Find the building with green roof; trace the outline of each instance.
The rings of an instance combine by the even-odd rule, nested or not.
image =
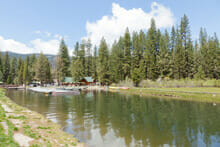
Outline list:
[[[91,77],[84,77],[79,80],[80,81],[75,81],[74,82],[73,77],[64,77],[62,81],[60,81],[64,84],[75,84],[90,85],[95,85],[96,81],[96,80]]]

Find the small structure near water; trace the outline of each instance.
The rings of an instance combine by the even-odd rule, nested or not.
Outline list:
[[[44,94],[56,96],[57,95],[68,95],[66,94],[75,95],[79,95],[80,93],[79,89],[74,88],[74,89],[57,88],[52,88],[38,87],[34,87],[32,88],[28,88],[28,89],[33,91],[36,92],[44,93]]]
[[[74,82],[73,77],[64,77],[62,81],[62,85],[67,85],[65,86],[72,85],[70,86],[75,85],[73,86],[80,85],[96,85],[96,80],[91,77],[84,77],[77,81],[75,81]]]
[[[96,80],[91,77],[85,77],[83,78],[78,82],[85,84],[83,85],[95,85],[96,84]]]

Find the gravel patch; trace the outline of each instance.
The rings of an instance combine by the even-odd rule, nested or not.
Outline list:
[[[15,133],[13,137],[15,141],[20,145],[18,146],[24,147],[28,147],[29,146],[29,142],[33,141],[34,139],[31,138],[20,133]]]

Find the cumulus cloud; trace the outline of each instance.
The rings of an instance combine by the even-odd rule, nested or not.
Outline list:
[[[59,45],[60,41],[55,39],[47,41],[44,41],[40,39],[37,39],[33,40],[30,42],[34,49],[38,51],[38,52],[42,52],[46,54],[56,54],[58,53]]]
[[[16,41],[12,39],[4,39],[1,35],[0,38],[0,51],[9,51],[13,52],[22,53],[26,54],[31,53],[33,52],[33,48],[28,47],[26,44]]]
[[[58,39],[53,39],[46,41],[43,40],[38,38],[39,39],[31,40],[29,44],[30,45],[27,45],[18,41],[11,39],[6,39],[1,36],[0,37],[0,51],[9,51],[24,54],[34,53],[38,53],[43,52],[45,54],[54,54],[54,55],[58,53],[59,45],[60,40]]]
[[[83,38],[91,38],[92,43],[98,45],[102,37],[105,37],[109,44],[111,44],[122,35],[127,27],[129,28],[130,32],[149,29],[152,17],[153,18],[154,18],[156,22],[157,27],[160,28],[165,28],[170,27],[174,24],[175,20],[174,16],[170,9],[162,5],[155,2],[154,1],[151,5],[151,11],[147,13],[148,12],[146,12],[140,8],[136,8],[130,9],[128,10],[115,3],[112,4],[112,16],[104,16],[99,20],[95,22],[87,22],[86,27],[87,32],[87,36]]]

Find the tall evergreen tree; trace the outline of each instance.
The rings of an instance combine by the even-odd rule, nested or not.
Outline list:
[[[2,58],[1,51],[0,53],[0,82],[3,82],[3,71]]]
[[[23,61],[20,56],[17,61],[17,62],[16,74],[15,83],[20,84],[24,83],[23,82]]]
[[[184,59],[185,63],[183,64],[185,64],[184,71],[185,69],[184,73],[184,77],[183,75],[184,79],[186,77],[191,77],[192,79],[193,69],[193,47],[191,37],[189,23],[188,17],[185,14],[181,19],[180,31],[182,44],[182,48],[184,49],[184,55],[185,55]]]
[[[174,79],[175,75],[175,63],[174,65],[175,61],[174,58],[175,60],[175,49],[176,43],[175,45],[176,41],[176,35],[175,28],[173,25],[172,28],[170,40],[170,64],[169,62],[170,66],[170,78]]]
[[[15,81],[16,77],[16,71],[17,65],[17,61],[16,57],[13,57],[10,64],[10,73],[11,79],[10,83],[14,84],[15,82],[16,84],[16,79]]]
[[[208,75],[210,74],[207,72],[209,72],[208,68],[209,70],[209,65],[208,61],[209,63],[209,59],[208,52],[209,54],[208,49],[208,39],[207,34],[205,29],[201,28],[200,31],[199,39],[200,43],[201,58],[203,59],[201,64],[202,64],[203,69],[205,73],[205,77],[209,77]]]
[[[29,80],[29,75],[30,77],[29,72],[28,66],[29,62],[29,57],[27,56],[24,63],[23,76],[23,82],[25,85],[26,86],[28,84]]]
[[[132,62],[132,70],[131,75],[132,79],[137,87],[140,82],[144,77],[145,71],[145,67],[143,58],[143,54],[145,43],[145,35],[143,31],[139,31],[141,32],[139,34],[135,32],[133,33],[132,42],[133,46],[132,44],[133,51]]]
[[[9,83],[10,79],[10,75],[9,77],[10,73],[10,59],[8,53],[9,52],[6,52],[3,58],[3,82],[5,82]]]
[[[60,44],[59,51],[57,58],[56,65],[57,63],[57,75],[59,80],[61,80],[65,77],[70,75],[69,66],[70,68],[69,64],[70,66],[70,61],[68,53],[68,49],[64,41],[64,39],[62,39]]]
[[[91,51],[92,46],[91,41],[89,38],[86,43],[86,58],[85,63],[86,61],[85,66],[85,75],[87,76],[91,76],[92,74],[92,68],[91,70],[92,66],[92,62]]]
[[[110,78],[109,63],[109,53],[108,48],[106,42],[104,38],[103,37],[100,43],[99,51],[98,64],[98,78],[100,83],[103,84],[107,84],[107,86],[110,82]]]
[[[154,19],[152,19],[151,22],[151,26],[149,30],[148,31],[146,43],[144,56],[146,65],[146,76],[147,74],[146,78],[150,79],[154,79],[153,80],[157,78],[157,67],[156,62],[157,52],[158,54],[157,49],[157,34],[156,27]]]
[[[75,48],[74,51],[73,56],[78,57],[79,47],[79,42],[76,42]]]
[[[93,79],[97,79],[97,57],[98,59],[97,54],[97,48],[95,45],[94,50],[94,56],[92,64],[93,71],[93,75],[91,75],[95,78]]]
[[[51,75],[50,64],[47,57],[42,54],[44,53],[40,53],[40,54],[37,60],[36,66],[35,70],[36,68],[36,76],[37,80],[38,80],[42,83],[40,84],[44,84],[47,83],[51,81]]]
[[[72,60],[71,67],[71,73],[74,81],[78,81],[83,77],[85,76],[85,50],[86,44],[85,40],[83,40],[80,46],[80,50],[78,51],[78,55],[76,59],[77,60]]]
[[[159,43],[159,52],[157,60],[158,60],[158,64],[160,72],[160,76],[163,77],[161,78],[168,77],[170,73],[170,61],[171,57],[170,59],[169,46],[169,35],[167,31],[165,29],[165,35],[161,35]]]
[[[124,59],[123,64],[124,76],[124,80],[126,77],[130,77],[131,65],[131,44],[132,46],[131,41],[131,39],[129,31],[129,30],[127,27],[124,37]]]

